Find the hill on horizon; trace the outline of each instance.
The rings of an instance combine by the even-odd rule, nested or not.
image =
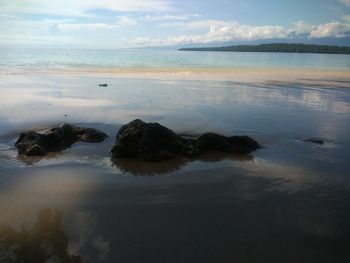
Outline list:
[[[317,45],[296,43],[268,43],[270,44],[250,45],[237,45],[218,47],[204,47],[184,48],[180,48],[179,51],[208,51],[231,52],[273,52],[296,53],[313,53],[336,54],[350,54],[350,47],[343,46],[327,45]]]

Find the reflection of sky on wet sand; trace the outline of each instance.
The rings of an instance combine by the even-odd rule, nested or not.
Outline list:
[[[106,122],[113,124],[118,124],[126,122],[135,117],[140,117],[150,120],[161,121],[179,132],[199,128],[200,130],[225,128],[226,132],[245,126],[246,129],[258,130],[266,127],[258,121],[274,122],[278,125],[286,118],[297,118],[305,112],[316,121],[327,113],[343,115],[348,115],[350,106],[349,94],[346,90],[334,87],[329,88],[325,87],[321,88],[289,83],[287,85],[279,83],[256,84],[227,81],[182,81],[105,78],[49,77],[8,76],[1,82],[1,113],[2,123],[11,123],[15,125],[26,123],[41,123],[59,121],[67,121],[93,123]],[[97,87],[99,82],[109,82],[109,87]],[[259,127],[249,127],[253,124]]]
[[[350,181],[348,177],[350,140],[347,135],[350,127],[350,91],[345,87],[348,83],[329,82],[320,85],[310,80],[305,83],[247,83],[228,81],[154,80],[109,78],[48,77],[6,76],[0,85],[1,97],[0,114],[0,223],[16,229],[22,226],[32,227],[42,207],[62,211],[64,227],[68,240],[68,255],[81,255],[92,260],[86,262],[123,261],[148,257],[148,262],[156,262],[160,257],[164,263],[170,255],[174,262],[207,262],[197,257],[209,248],[215,260],[228,259],[232,262],[245,259],[240,253],[248,249],[272,262],[281,262],[287,257],[299,261],[317,248],[313,257],[321,262],[340,262],[347,258],[341,246],[349,239],[348,214]],[[263,144],[264,148],[243,159],[232,156],[210,155],[194,160],[174,160],[156,165],[127,160],[112,161],[109,152],[119,126],[135,118],[159,122],[182,134],[192,137],[209,130],[227,134],[248,134]],[[20,131],[29,128],[43,128],[65,121],[102,129],[111,136],[102,144],[88,144],[78,143],[61,153],[55,153],[43,158],[19,158],[13,145]],[[323,145],[302,142],[309,137],[321,137],[327,142]],[[269,257],[272,247],[282,252],[273,259]],[[288,253],[290,247],[296,248],[298,254]],[[185,247],[197,247],[198,250],[184,251]],[[108,83],[109,87],[97,87],[101,82]],[[131,175],[162,175],[158,176],[135,176]],[[261,250],[257,248],[266,243]],[[171,250],[164,244],[170,244]],[[177,255],[186,255],[182,259]]]
[[[305,174],[304,168],[286,167],[264,163],[267,167],[260,169],[258,163],[263,161],[257,160],[257,164],[252,167],[247,163],[237,163],[236,167],[226,161],[220,164],[201,166],[197,163],[173,176],[117,176],[90,166],[40,167],[31,167],[25,170],[5,170],[7,184],[0,184],[1,213],[0,223],[17,230],[24,225],[28,230],[35,224],[38,214],[45,207],[62,213],[64,232],[68,239],[67,254],[81,256],[84,262],[110,262],[127,261],[138,262],[140,257],[145,262],[165,261],[176,262],[191,262],[200,258],[202,262],[211,262],[211,257],[197,258],[204,253],[206,247],[215,248],[212,252],[216,259],[240,260],[240,252],[243,248],[252,252],[245,258],[251,262],[257,254],[269,259],[269,262],[277,262],[286,257],[301,260],[316,248],[317,253],[312,256],[320,262],[328,262],[331,257],[336,263],[346,259],[342,245],[348,241],[346,233],[350,230],[347,223],[350,217],[346,208],[349,204],[349,196],[346,192],[346,187],[327,185],[323,185],[311,180],[302,179]],[[295,187],[298,191],[281,188],[281,178],[278,173],[288,173],[292,181],[293,176],[299,176],[303,181],[303,187]],[[196,245],[196,250],[183,250]],[[274,254],[276,249],[284,252],[278,255]],[[275,171],[272,177],[267,176],[271,171]]]

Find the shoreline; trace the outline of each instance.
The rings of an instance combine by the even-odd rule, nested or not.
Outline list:
[[[171,68],[138,67],[133,68],[115,68],[111,69],[107,68],[83,68],[79,69],[71,68],[63,69],[55,68],[51,69],[21,70],[17,69],[13,70],[8,70],[0,69],[0,75],[39,75],[43,74],[54,75],[66,74],[71,75],[83,75],[87,74],[100,75],[141,74],[180,74],[185,75],[206,74],[210,75],[221,74],[234,74],[257,75],[263,75],[276,74],[280,75],[285,74],[295,74],[299,75],[320,74],[349,77],[350,77],[350,70],[338,69],[310,68],[252,68],[206,68],[178,67]]]
[[[151,79],[194,80],[219,80],[226,81],[259,82],[277,81],[290,82],[306,82],[315,81],[324,83],[337,81],[350,82],[350,70],[340,70],[312,69],[308,68],[304,69],[282,68],[266,68],[262,69],[258,68],[124,68],[120,69],[63,69],[41,70],[36,70],[8,71],[0,70],[0,75],[7,76],[49,76],[96,77],[119,78]]]

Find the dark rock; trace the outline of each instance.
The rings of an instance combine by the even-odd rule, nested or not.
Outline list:
[[[85,128],[73,126],[73,133],[77,136],[80,141],[95,143],[101,142],[108,137],[107,136],[104,132],[91,128]]]
[[[99,84],[100,87],[107,87],[109,85],[105,83],[102,84]]]
[[[169,129],[157,123],[146,123],[141,120],[137,119],[121,127],[117,135],[115,144],[112,149],[113,157],[118,158],[138,158],[147,161],[159,161],[173,158],[178,155],[183,155],[190,156],[196,154],[196,149],[193,149],[192,145],[188,145],[186,140],[182,138]]]
[[[199,155],[206,151],[219,151],[228,153],[245,154],[252,152],[260,147],[258,143],[249,137],[245,136],[237,136],[227,137],[213,133],[208,133],[204,134],[197,139],[185,139],[176,134],[171,130],[157,123],[146,123],[141,120],[137,119],[121,127],[116,137],[116,142],[112,149],[113,158],[126,158],[141,159],[145,161],[160,161],[177,157],[194,157]]]
[[[106,134],[98,130],[90,128],[77,127],[72,125],[67,124],[63,124],[52,128],[42,134],[32,131],[25,132],[21,134],[15,145],[17,147],[19,154],[22,154],[30,156],[34,156],[36,155],[41,156],[45,155],[49,152],[64,150],[65,148],[69,147],[74,143],[78,141],[91,142],[100,142],[104,140],[107,136]]]
[[[324,144],[324,140],[319,138],[308,138],[310,139],[305,139],[302,141],[307,142],[308,142],[316,144],[322,145]]]
[[[196,144],[199,149],[203,151],[218,151],[230,153],[242,154],[246,154],[251,152],[259,148],[260,148],[259,144],[251,138],[247,136],[234,136],[228,137],[214,133],[206,133],[197,138]]]
[[[25,151],[25,154],[29,156],[43,156],[47,154],[47,152],[40,146],[36,144],[32,145],[27,145],[29,146],[25,149],[23,149],[23,146],[21,150],[21,151]],[[20,148],[19,151],[20,153]]]

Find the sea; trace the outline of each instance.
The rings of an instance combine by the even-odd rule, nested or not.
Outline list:
[[[31,48],[0,48],[0,70],[3,72],[39,71],[58,70],[84,70],[94,69],[107,70],[130,69],[137,68],[141,69],[146,68],[158,69],[165,68],[185,68],[189,69],[198,68],[208,68],[227,69],[234,68],[245,69],[254,68],[258,69],[265,68],[319,69],[340,70],[350,70],[350,55],[332,54],[310,54],[288,53],[262,53],[240,52],[214,52],[163,50],[117,49],[113,50],[95,49],[88,50],[84,49],[70,49],[48,48],[35,49]]]

